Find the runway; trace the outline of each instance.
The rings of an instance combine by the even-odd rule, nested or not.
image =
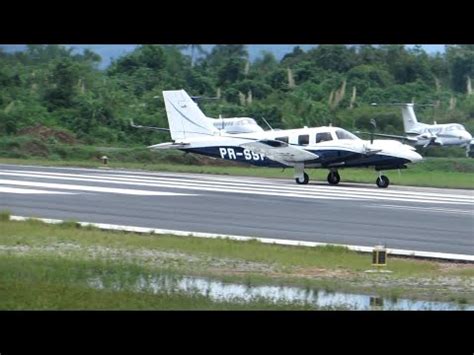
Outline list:
[[[312,181],[307,185],[296,185],[293,180],[180,173],[159,173],[124,170],[38,167],[0,164],[0,210],[9,209],[14,215],[60,219],[72,219],[80,221],[199,232],[367,246],[371,247],[381,243],[391,248],[474,255],[474,190],[441,189],[391,186],[387,189],[380,189],[373,185],[358,184],[341,182],[339,186],[331,186],[324,182]]]

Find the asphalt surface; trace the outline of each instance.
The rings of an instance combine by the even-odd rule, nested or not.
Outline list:
[[[441,189],[393,186],[383,190],[371,185],[340,182],[339,186],[329,186],[326,182],[312,181],[307,185],[296,185],[293,180],[177,173],[158,173],[124,170],[57,168],[0,164],[0,210],[7,209],[15,215],[61,219],[73,219],[79,221],[201,232],[370,246],[381,243],[390,248],[465,254],[474,255],[474,190]]]

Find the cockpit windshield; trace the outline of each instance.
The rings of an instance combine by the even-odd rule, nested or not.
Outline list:
[[[465,129],[463,125],[459,124],[453,124],[449,126],[447,130],[451,131],[452,130],[456,130],[465,131]]]
[[[335,132],[338,139],[346,139],[359,140],[360,138],[349,132],[343,129],[337,129]]]

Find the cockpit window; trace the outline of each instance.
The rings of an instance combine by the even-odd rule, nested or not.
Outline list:
[[[299,136],[298,137],[298,144],[301,145],[308,145],[309,143],[309,135],[301,135]]]
[[[316,143],[318,143],[326,141],[331,141],[332,139],[331,133],[329,132],[321,132],[316,134]]]
[[[345,130],[339,129],[337,130],[336,131],[336,135],[338,138],[339,139],[350,139],[354,140],[355,139],[359,139],[358,137],[351,133]]]
[[[447,129],[447,131],[456,130],[465,130],[464,126],[463,126],[459,124],[454,124],[450,126]]]
[[[287,143],[289,142],[289,137],[287,136],[285,137],[278,137],[274,139],[280,141]]]
[[[257,125],[256,121],[254,119],[250,118],[243,118],[245,119],[241,119],[239,123],[241,125]]]

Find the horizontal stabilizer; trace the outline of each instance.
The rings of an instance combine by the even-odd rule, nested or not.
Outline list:
[[[165,143],[162,143],[146,147],[153,150],[164,149],[176,149],[185,148],[189,146],[189,143],[179,143],[169,142]]]
[[[165,128],[163,128],[150,126],[136,125],[133,120],[130,120],[130,123],[131,127],[136,128],[149,130],[164,131],[169,132],[170,130],[171,129]]]

